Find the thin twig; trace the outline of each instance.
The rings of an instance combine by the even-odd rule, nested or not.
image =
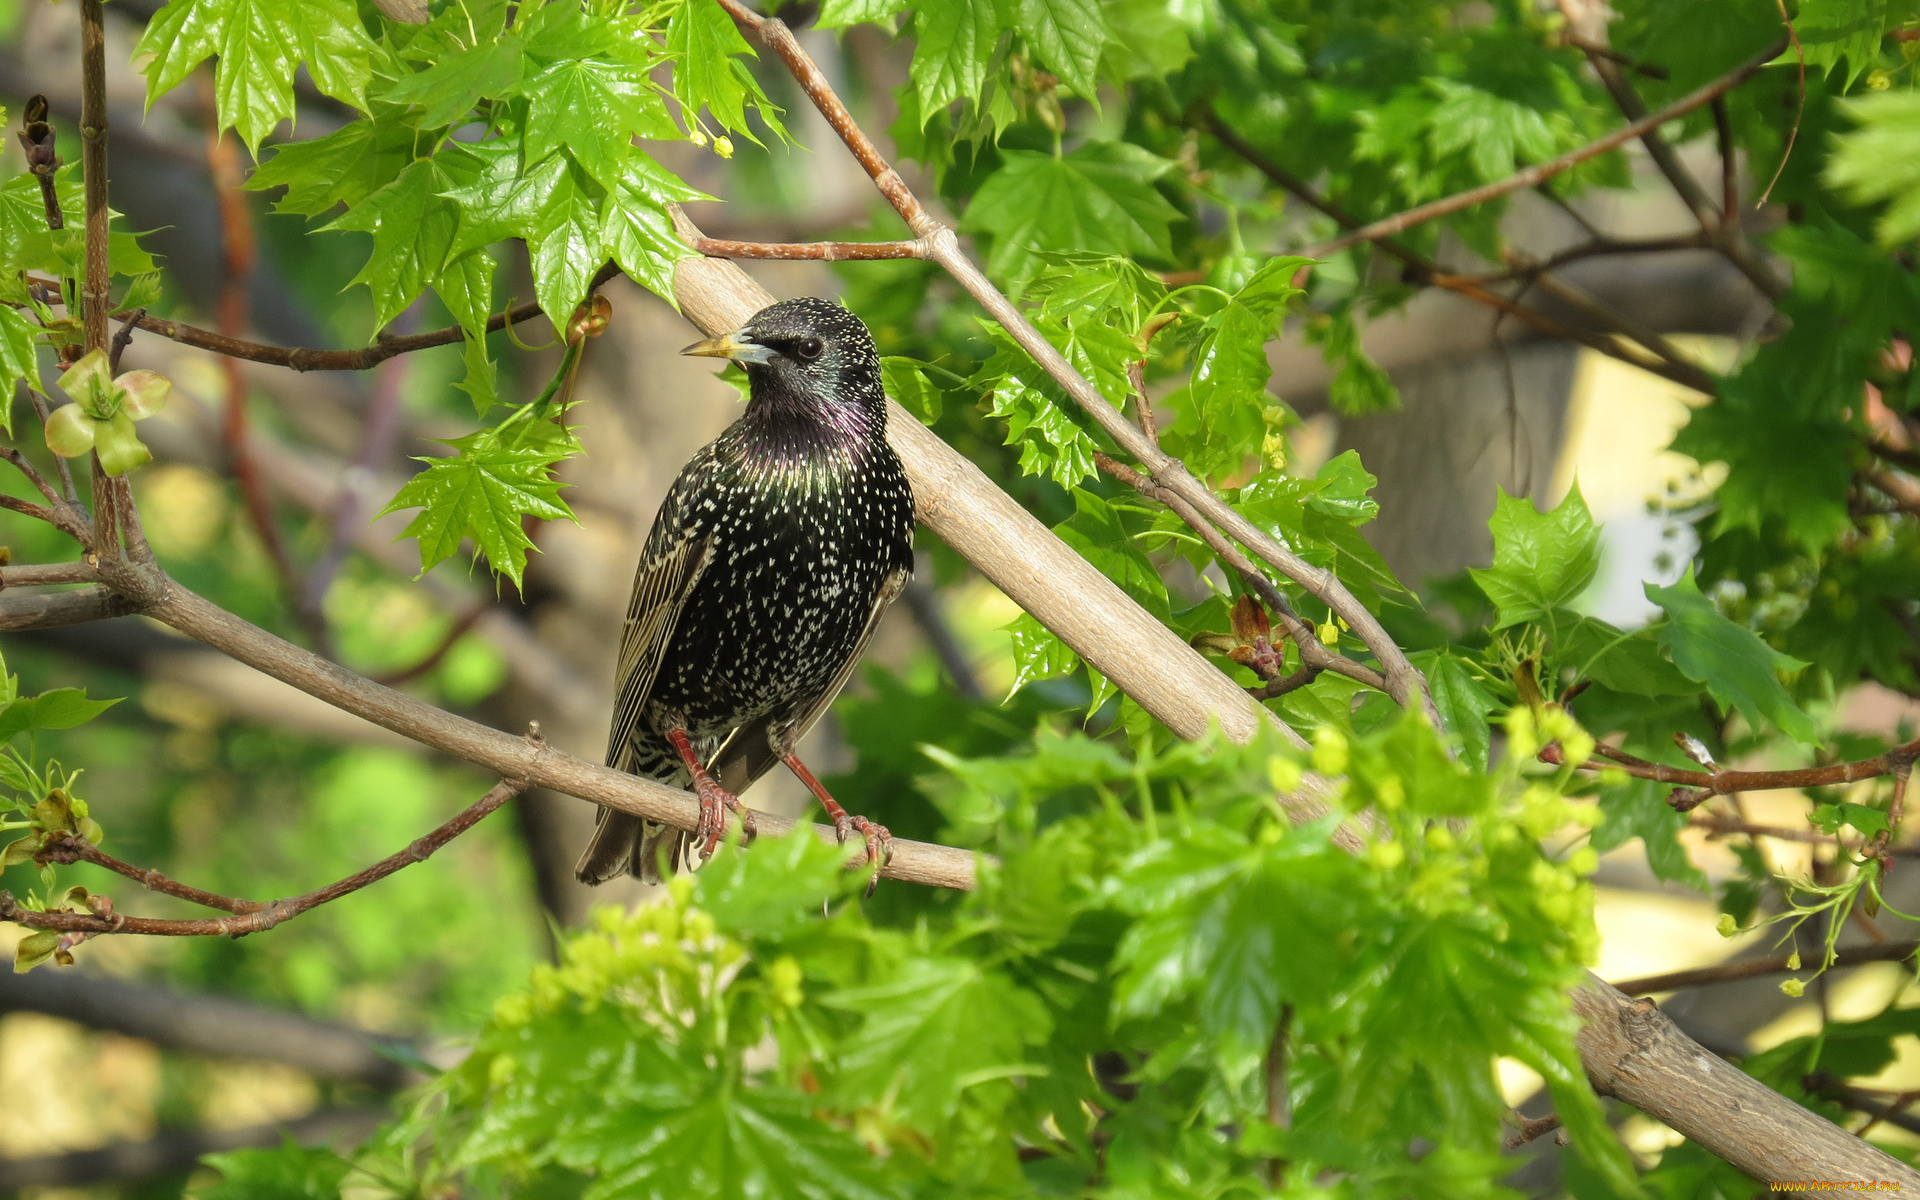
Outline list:
[[[1780,16],[1796,53],[1798,68],[1798,100],[1794,117],[1780,163],[1756,203],[1755,208],[1764,207],[1780,177],[1797,141],[1797,134],[1803,117],[1806,97],[1806,53],[1786,8],[1784,0],[1777,0]]]
[[[411,666],[373,678],[384,686],[395,687],[411,681],[432,670],[441,662],[459,640],[468,634],[481,618],[495,606],[491,597],[479,600],[458,618],[432,650]]]
[[[1375,689],[1387,691],[1387,679],[1378,671],[1329,649],[1318,638],[1310,624],[1298,616],[1288,599],[1239,549],[1174,492],[1098,450],[1093,459],[1099,469],[1151,499],[1163,503],[1199,534],[1222,562],[1234,569],[1281,623],[1299,651],[1303,669],[1330,670]],[[1302,685],[1295,684],[1273,694],[1281,694]]]
[[[60,477],[62,498],[70,505],[78,508],[80,501],[70,465],[65,457],[55,455],[54,459],[57,471]],[[38,389],[28,385],[22,385],[28,387],[28,394],[44,429],[51,411],[47,399]]]
[[[1590,770],[1615,769],[1635,777],[1697,790],[1707,795],[1724,795],[1736,792],[1775,790],[1838,785],[1907,772],[1920,757],[1920,738],[1870,758],[1820,767],[1769,771],[1726,770],[1709,772],[1677,768],[1645,760],[1601,743],[1594,754],[1609,761],[1601,762],[1590,759],[1582,768]],[[1559,745],[1555,742],[1540,751],[1540,760],[1557,765],[1564,761]]]
[[[1656,130],[1663,124],[1711,102],[1761,70],[1786,46],[1785,38],[1732,71],[1654,113],[1642,117],[1600,139],[1548,161],[1519,171],[1510,177],[1422,205],[1365,226],[1338,239],[1300,252],[1319,259],[1358,243],[1397,234],[1422,223],[1463,210],[1524,188],[1531,187],[1572,167]]]
[[[1669,972],[1622,981],[1613,985],[1630,996],[1688,989],[1794,971],[1792,956],[1784,954],[1764,959],[1753,959]],[[1920,939],[1840,948],[1831,967],[1846,967],[1881,961],[1903,962],[1920,950]]]
[[[0,493],[0,507],[49,523],[54,521],[53,509],[9,494]]]
[[[19,449],[10,446],[0,447],[0,457],[4,457],[23,473],[31,484],[51,503],[58,503],[60,499],[51,486]]]
[[[530,786],[526,780],[501,780],[477,802],[403,849],[358,872],[326,886],[294,897],[263,903],[209,893],[102,854],[83,840],[69,837],[50,846],[42,855],[50,861],[84,860],[120,873],[149,889],[235,914],[225,918],[167,919],[65,912],[37,912],[20,907],[7,892],[0,892],[0,918],[28,927],[84,934],[140,934],[164,936],[240,936],[264,930],[365,887],[425,859]],[[539,741],[537,729],[529,738]]]
[[[112,340],[109,352],[109,374],[115,376],[119,374],[120,363],[123,353],[131,341],[134,328],[147,311],[144,306],[124,316],[124,323]]]
[[[98,582],[101,577],[96,568],[85,561],[53,564],[27,564],[0,566],[0,589],[28,586],[40,586]]]
[[[1728,225],[1739,221],[1739,205],[1737,159],[1730,117],[1725,96],[1713,99],[1712,109],[1721,164],[1722,186],[1722,221]]]
[[[709,238],[700,238],[693,247],[704,256],[733,259],[844,261],[923,258],[925,246],[917,240],[879,242],[836,242],[758,243]]]
[[[1519,1131],[1506,1139],[1503,1145],[1505,1150],[1512,1151],[1562,1127],[1561,1119],[1556,1112],[1539,1118],[1523,1118]]]

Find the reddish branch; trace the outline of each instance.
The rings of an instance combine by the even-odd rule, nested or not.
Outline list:
[[[248,430],[249,387],[239,361],[230,356],[219,359],[226,380],[224,435],[230,469],[240,489],[249,518],[281,580],[291,609],[316,646],[325,652],[328,632],[316,606],[304,603],[304,590],[267,496],[266,487],[251,448]],[[249,324],[248,292],[257,257],[252,213],[243,187],[244,175],[238,139],[222,132],[214,118],[206,154],[221,221],[225,272],[217,306],[217,322],[222,336],[235,339]]]
[[[81,125],[85,223],[85,269],[81,290],[84,341],[87,350],[105,350],[107,343],[107,313],[109,289],[108,124],[106,88],[104,15],[102,0],[81,0],[81,51],[83,74]]]
[[[87,936],[106,934],[138,934],[168,936],[242,936],[269,928],[367,886],[426,858],[529,787],[528,780],[502,780],[477,802],[400,851],[352,875],[321,888],[293,897],[265,903],[214,894],[168,878],[158,872],[133,866],[98,850],[83,839],[69,836],[47,846],[39,860],[53,862],[86,861],[131,879],[147,889],[233,914],[224,918],[165,919],[73,912],[38,912],[21,907],[8,892],[0,891],[0,918],[26,927]],[[536,726],[527,737],[537,745],[544,745]]]
[[[1634,777],[1677,785],[1676,798],[1669,798],[1677,810],[1688,811],[1709,795],[1838,785],[1891,775],[1903,780],[1920,756],[1919,738],[1867,759],[1812,768],[1766,771],[1721,770],[1712,772],[1678,768],[1645,760],[1603,744],[1596,747],[1595,754],[1608,762],[1588,761],[1584,770],[1616,769]],[[1565,762],[1558,743],[1543,748],[1539,754],[1541,761],[1557,765]],[[1698,793],[1688,797],[1683,791]]]

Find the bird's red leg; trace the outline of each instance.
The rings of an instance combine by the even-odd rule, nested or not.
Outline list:
[[[841,841],[844,842],[851,832],[858,831],[865,839],[868,866],[880,862],[883,856],[890,858],[890,834],[886,827],[870,821],[865,817],[849,814],[831,795],[796,754],[791,752],[782,756],[782,760],[800,781],[819,799],[833,823]],[[870,896],[878,878],[877,874],[867,890]]]
[[[700,761],[683,726],[676,726],[666,730],[666,735],[692,776],[700,803],[700,817],[695,833],[700,843],[699,855],[703,861],[710,858],[720,841],[725,829],[725,811],[731,810],[740,815],[742,831],[747,841],[751,841],[756,833],[751,811],[743,807],[737,797],[720,785]]]

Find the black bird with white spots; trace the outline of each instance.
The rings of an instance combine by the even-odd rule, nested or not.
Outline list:
[[[851,674],[886,609],[904,587],[912,568],[913,498],[903,467],[885,439],[886,405],[876,347],[864,323],[838,303],[800,297],[769,306],[735,332],[691,346],[683,353],[732,359],[746,368],[751,392],[745,414],[687,464],[668,492],[643,550],[621,640],[608,765],[698,793],[701,803],[700,829],[691,835],[607,808],[575,874],[593,885],[629,873],[654,882],[695,853],[707,858],[717,845],[739,792],[781,761],[824,803],[843,839],[855,832],[865,838],[869,863],[879,860],[888,838],[885,828],[844,812],[795,755],[793,746],[826,711]]]

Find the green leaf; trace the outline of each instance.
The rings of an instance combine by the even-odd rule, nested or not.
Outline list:
[[[1487,715],[1496,708],[1496,700],[1484,688],[1479,679],[1461,659],[1448,654],[1438,658],[1426,671],[1434,702],[1449,730],[1461,741],[1464,762],[1474,770],[1486,770],[1491,739]]]
[[[989,62],[1002,29],[998,0],[947,0],[943,3],[918,6],[914,11],[915,52],[908,71],[918,96],[921,128],[931,117],[959,98],[978,96],[982,91]]]
[[[930,381],[922,369],[923,364],[912,358],[885,355],[881,360],[883,386],[886,393],[908,410],[924,424],[933,425],[941,416],[943,399],[941,390]]]
[[[608,204],[602,234],[605,254],[614,259],[626,274],[678,309],[673,287],[674,265],[694,252],[675,232],[667,204],[711,198],[674,177],[646,154],[635,149],[618,175]]]
[[[36,389],[41,387],[34,341],[41,328],[18,309],[0,306],[0,387],[8,397],[14,395],[19,381],[23,380]],[[12,404],[0,405],[0,430],[12,437]]]
[[[89,699],[84,689],[58,688],[34,697],[22,697],[13,700],[0,710],[0,743],[24,732],[39,730],[72,728],[90,721],[120,701],[116,698],[97,701]]]
[[[1593,579],[1599,565],[1599,531],[1576,485],[1562,503],[1550,513],[1540,514],[1529,499],[1509,496],[1501,489],[1490,524],[1495,544],[1492,568],[1471,570],[1471,576],[1497,608],[1495,630],[1547,618],[1550,613],[1575,599]]]
[[[817,1117],[818,1099],[792,1088],[744,1081],[732,1062],[720,1070],[705,1060],[700,1042],[676,1046],[628,1006],[616,1000],[584,1009],[572,1003],[522,1026],[490,1028],[475,1056],[476,1065],[492,1069],[474,1088],[482,1093],[476,1120],[455,1160],[462,1164],[493,1163],[524,1176],[528,1167],[554,1163],[594,1178],[586,1200],[682,1200],[692,1194],[724,1200],[891,1200],[873,1157],[852,1135]]]
[[[1209,322],[1213,328],[1197,353],[1188,393],[1188,406],[1176,424],[1187,439],[1181,447],[1188,466],[1202,476],[1239,471],[1249,458],[1258,458],[1266,431],[1265,413],[1271,402],[1266,386],[1271,370],[1265,347],[1270,323],[1236,298]]]
[[[1076,406],[1049,375],[996,324],[983,330],[997,350],[969,382],[990,394],[987,413],[1007,420],[1006,445],[1020,447],[1019,465],[1023,473],[1048,476],[1065,488],[1075,487],[1094,473],[1095,442],[1071,412]]]
[[[1016,693],[1029,683],[1069,675],[1080,665],[1080,656],[1029,614],[1023,613],[1006,627],[1011,639],[1016,675],[1008,695]]]
[[[220,1183],[196,1191],[206,1200],[339,1200],[341,1183],[351,1166],[348,1161],[328,1149],[299,1147],[289,1136],[275,1149],[250,1149],[205,1155],[203,1163],[223,1173]]]
[[[1914,14],[1914,0],[1802,0],[1795,17],[1793,28],[1808,66],[1832,71],[1843,58],[1847,64],[1842,91],[1850,90],[1855,80],[1878,63],[1883,35]],[[1791,59],[1796,53],[1790,48],[1783,57]]]
[[[1390,377],[1365,351],[1350,308],[1344,306],[1331,313],[1325,324],[1309,323],[1308,339],[1321,345],[1325,361],[1338,367],[1328,386],[1329,401],[1340,414],[1353,416],[1396,410],[1400,404],[1400,396]]]
[[[842,28],[861,23],[880,23],[891,31],[893,16],[907,7],[907,0],[825,0],[814,23],[817,28]]]
[[[0,271],[37,270],[56,275],[78,276],[84,272],[84,234],[79,218],[84,212],[84,186],[79,162],[60,167],[55,174],[56,194],[68,227],[56,233],[48,229],[43,195],[37,177],[24,173],[12,177],[0,186]],[[158,269],[153,259],[140,247],[134,235],[117,230],[110,233],[109,260],[113,274],[135,276],[146,274]],[[121,214],[110,209],[110,216],[117,221]]]
[[[683,135],[668,113],[662,96],[650,86],[642,68],[598,61],[562,60],[522,85],[519,90],[529,101],[524,153],[529,160],[538,160],[562,146],[604,186],[614,189],[625,176],[625,164],[634,151],[632,138],[678,139]]]
[[[1027,1062],[1026,1045],[1047,1039],[1051,1020],[1044,1005],[997,970],[968,959],[942,955],[911,958],[894,977],[876,985],[838,991],[822,998],[823,1005],[864,1017],[841,1051],[839,1089],[851,1098],[872,1103],[887,1095],[899,1115],[923,1131],[937,1131],[956,1119],[963,1096],[986,1085],[1010,1093],[1007,1079]]]
[[[441,56],[423,70],[403,76],[379,95],[380,100],[397,106],[420,106],[419,126],[428,129],[448,126],[469,113],[480,98],[504,96],[519,84],[526,66],[524,44],[518,35],[508,31],[497,38],[484,39],[473,45],[457,47]]]
[[[1851,802],[1819,804],[1808,817],[1813,824],[1827,834],[1837,834],[1842,825],[1849,825],[1868,838],[1890,830],[1888,815],[1884,810]]]
[[[294,110],[293,86],[297,67],[304,62],[315,85],[328,95],[363,109],[376,46],[367,36],[353,0],[170,0],[149,23],[134,53],[154,56],[144,70],[148,80],[148,108],[210,56],[218,56],[215,90],[219,126],[234,128],[251,151]]]
[[[429,286],[439,280],[460,222],[460,208],[443,194],[455,184],[439,163],[429,158],[413,162],[391,183],[360,201],[323,229],[361,231],[372,235],[374,246],[368,261],[348,284],[366,284],[373,296],[376,326],[385,326]],[[491,271],[487,273],[489,295]]]
[[[750,99],[775,133],[781,132],[771,106],[750,73],[734,56],[758,57],[741,36],[733,20],[715,0],[683,0],[670,21],[667,32],[667,52],[674,59],[673,81],[675,94],[690,116],[705,106],[715,120],[728,129],[748,134],[744,107]]]
[[[1888,201],[1874,228],[1882,247],[1894,248],[1920,235],[1920,91],[1902,88],[1841,102],[1839,107],[1857,123],[1855,130],[1839,135],[1825,170],[1825,182],[1859,205]]]
[[[556,326],[562,326],[585,297],[588,283],[606,257],[603,241],[605,190],[564,150],[523,168],[510,147],[488,142],[473,150],[483,161],[472,184],[445,193],[460,209],[459,225],[450,253],[457,256],[511,236],[526,239],[532,262],[537,300]]]
[[[1095,95],[1095,73],[1109,36],[1105,14],[1098,0],[1018,0],[1019,16],[1018,30],[1030,49],[1073,92],[1090,99]]]
[[[1073,491],[1076,508],[1075,517],[1054,527],[1054,532],[1121,588],[1138,604],[1163,622],[1171,620],[1167,589],[1159,573],[1121,523],[1118,513],[1104,499],[1076,487]]]
[[[1669,620],[1657,627],[1658,637],[1681,672],[1704,685],[1720,704],[1737,709],[1757,731],[1764,717],[1797,741],[1815,745],[1820,739],[1812,720],[1795,704],[1776,673],[1802,669],[1806,663],[1773,650],[1749,629],[1725,617],[1697,587],[1691,567],[1683,578],[1669,588],[1646,584],[1647,598],[1664,609]]]
[[[454,554],[468,537],[494,568],[519,584],[531,542],[522,528],[523,515],[544,519],[573,519],[573,513],[559,497],[560,484],[551,478],[551,468],[578,446],[569,436],[556,442],[513,444],[510,436],[523,425],[509,425],[506,431],[488,429],[446,443],[458,451],[453,457],[427,460],[429,466],[409,481],[383,510],[382,514],[417,507],[422,510],[400,536],[418,538],[423,572]]]
[[[1658,878],[1683,884],[1704,892],[1710,890],[1706,874],[1693,865],[1677,835],[1688,823],[1685,815],[1675,811],[1666,801],[1666,787],[1652,781],[1635,779],[1623,786],[1602,788],[1597,802],[1603,818],[1591,836],[1590,846],[1602,854],[1636,837],[1642,838],[1650,868]]]
[[[981,185],[961,219],[962,230],[991,236],[988,270],[1010,283],[1016,292],[1042,268],[1041,251],[1079,251],[1164,259],[1171,254],[1170,226],[1181,214],[1152,186],[1173,164],[1130,143],[1091,142],[1063,156],[1023,150],[1003,150],[1003,166]]]
[[[243,184],[248,190],[265,190],[284,185],[288,190],[276,205],[276,211],[317,216],[342,203],[353,205],[390,183],[413,159],[419,132],[406,125],[376,117],[354,121],[321,138],[281,143]]]

